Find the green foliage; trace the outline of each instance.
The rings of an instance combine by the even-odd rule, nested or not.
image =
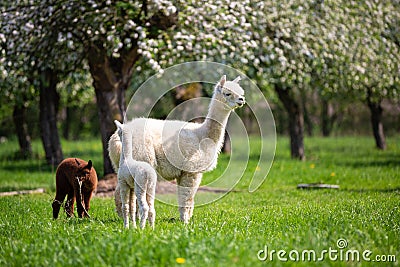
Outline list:
[[[397,1],[309,1],[297,0],[295,1],[252,1],[250,7],[254,11],[248,13],[247,20],[251,24],[252,38],[259,44],[253,53],[257,56],[252,63],[260,80],[284,88],[292,89],[295,94],[297,89],[318,90],[323,98],[355,98],[363,101],[369,96],[375,101],[384,98],[399,98],[400,82],[399,78],[400,54],[398,22],[399,22],[400,7]]]
[[[113,200],[109,198],[93,198],[90,219],[66,219],[63,215],[57,220],[51,219],[51,203],[54,196],[53,190],[46,194],[0,198],[0,207],[3,213],[0,219],[2,234],[0,238],[0,264],[7,266],[108,266],[112,265],[131,266],[178,266],[182,257],[188,266],[251,266],[265,264],[276,266],[283,265],[275,256],[274,261],[260,262],[257,258],[258,251],[265,248],[285,251],[313,249],[319,252],[330,247],[337,249],[336,241],[344,237],[348,243],[348,249],[371,250],[374,255],[396,255],[398,261],[400,246],[399,187],[399,157],[400,153],[399,138],[389,138],[390,148],[386,151],[375,150],[369,138],[360,137],[326,139],[318,138],[307,139],[308,159],[305,163],[289,159],[288,139],[279,139],[275,162],[267,179],[259,190],[252,194],[246,192],[246,176],[238,186],[238,192],[233,192],[219,201],[206,206],[196,208],[193,220],[187,227],[178,221],[178,208],[156,203],[157,217],[155,230],[124,230],[122,221],[115,213]],[[34,186],[45,186],[54,181],[54,170],[44,169],[39,173],[39,165],[28,167],[29,161],[8,161],[9,155],[16,145],[11,143],[0,150],[0,177],[18,177],[25,171],[25,179],[16,179],[16,189],[26,188],[27,180],[38,181]],[[101,142],[86,141],[77,143],[67,142],[64,153],[101,162]],[[341,190],[297,190],[296,185],[304,182],[321,182],[339,184]],[[321,264],[329,266],[364,265],[364,262],[331,261],[326,258]],[[311,262],[289,262],[290,265],[310,266]],[[206,179],[219,174],[219,170],[206,175]],[[229,158],[223,155],[220,164],[226,164]],[[3,191],[6,181],[2,179],[0,184]],[[249,168],[255,168],[255,162],[250,161]],[[41,176],[48,177],[42,182],[38,180]],[[35,145],[33,150],[40,151]]]
[[[348,39],[349,48],[346,52],[350,62],[347,62],[345,76],[348,89],[352,89],[358,98],[364,101],[368,99],[373,102],[378,102],[385,98],[399,99],[400,80],[399,76],[400,68],[400,44],[394,40],[389,38],[389,36],[400,36],[400,32],[393,28],[399,21],[400,4],[395,1],[366,1],[362,4],[350,1],[345,4],[344,13],[345,17],[351,19],[346,22],[349,28]]]
[[[85,105],[92,102],[95,96],[94,91],[92,85],[92,81],[88,73],[84,72],[73,72],[75,73],[70,73],[64,81],[60,82],[57,86],[60,93],[61,103],[65,106],[82,108]]]

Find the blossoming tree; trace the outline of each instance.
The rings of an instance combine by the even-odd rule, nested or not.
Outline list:
[[[2,31],[4,35],[2,46],[2,59],[12,69],[19,69],[44,91],[40,94],[45,99],[39,103],[48,103],[50,108],[44,114],[54,114],[42,120],[52,123],[41,130],[53,129],[49,135],[58,138],[55,115],[57,109],[58,95],[55,89],[62,76],[70,72],[72,67],[80,68],[82,62],[87,62],[93,81],[93,85],[95,89],[100,120],[104,155],[104,174],[113,172],[107,153],[107,142],[114,129],[114,119],[121,120],[125,109],[125,91],[130,84],[134,72],[146,64],[155,71],[161,71],[160,64],[164,67],[188,59],[228,60],[231,55],[235,58],[246,58],[234,51],[239,47],[251,45],[249,34],[240,26],[244,21],[244,14],[249,11],[243,8],[245,2],[217,1],[198,2],[194,1],[126,1],[38,1],[34,2],[21,0],[7,3],[2,9]],[[53,157],[50,152],[54,149],[49,149],[49,157]],[[34,69],[38,75],[31,75]],[[59,153],[56,158],[63,157]]]

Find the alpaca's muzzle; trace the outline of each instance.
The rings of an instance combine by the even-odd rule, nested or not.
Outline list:
[[[239,107],[242,107],[245,103],[245,98],[243,97],[239,97],[237,101],[236,102]]]

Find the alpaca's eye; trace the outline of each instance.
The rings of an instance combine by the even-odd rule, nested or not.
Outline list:
[[[225,93],[224,95],[228,97],[231,96],[231,93]]]

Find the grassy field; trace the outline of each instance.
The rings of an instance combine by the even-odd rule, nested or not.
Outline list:
[[[279,266],[284,265],[317,266],[364,266],[370,259],[369,266],[375,266],[379,263],[383,266],[398,266],[400,261],[400,137],[388,138],[388,151],[376,151],[371,137],[315,138],[306,138],[307,161],[299,162],[290,159],[287,139],[279,137],[275,160],[267,179],[256,193],[247,193],[246,175],[250,174],[256,163],[251,161],[244,177],[237,186],[235,191],[214,203],[196,208],[193,220],[186,226],[179,222],[178,208],[156,202],[157,217],[155,230],[123,230],[121,219],[115,214],[113,200],[109,198],[94,198],[92,202],[91,219],[63,218],[54,221],[51,217],[51,205],[55,189],[54,174],[55,170],[45,165],[40,142],[34,142],[35,159],[25,161],[15,160],[16,142],[0,143],[0,191],[7,191],[43,187],[47,189],[46,194],[0,197],[0,266]],[[77,142],[63,142],[65,157],[71,156],[92,159],[99,174],[101,174],[101,144],[97,139]],[[321,182],[341,185],[339,190],[296,190],[296,184]],[[204,180],[211,180],[218,175],[230,159],[222,154],[218,170],[206,175]]]

